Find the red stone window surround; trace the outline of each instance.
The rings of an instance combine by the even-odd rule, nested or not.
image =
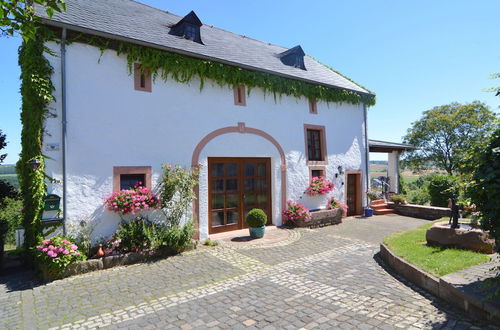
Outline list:
[[[309,100],[309,112],[312,114],[316,114],[318,113],[317,106],[317,102],[315,101]]]
[[[143,69],[141,69],[141,64],[137,63],[134,63],[134,89],[140,91],[148,92],[152,92],[152,82],[151,75],[148,69],[147,68]]]
[[[327,155],[326,136],[325,130],[325,126],[317,125],[304,124],[305,151],[307,165],[311,166],[320,165],[328,165]]]
[[[234,104],[240,106],[246,106],[246,90],[245,85],[237,85],[233,87],[234,99]]]
[[[127,176],[136,175],[143,175],[144,179],[143,185],[149,189],[153,188],[152,187],[152,166],[114,166],[113,169],[113,192],[121,191],[121,179]]]

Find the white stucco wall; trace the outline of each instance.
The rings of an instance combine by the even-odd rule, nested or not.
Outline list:
[[[303,194],[310,178],[305,155],[304,124],[322,125],[326,127],[328,162],[326,169],[328,179],[333,180],[336,185],[333,195],[345,201],[343,177],[334,178],[340,164],[344,170],[364,170],[364,138],[363,107],[359,105],[318,103],[318,115],[310,114],[307,98],[282,97],[276,103],[271,95],[264,96],[261,90],[255,88],[247,98],[245,107],[234,105],[232,88],[216,86],[207,81],[201,93],[197,80],[188,85],[158,79],[154,82],[152,93],[134,91],[133,77],[128,71],[125,57],[118,57],[114,51],[106,51],[99,60],[100,52],[96,47],[75,43],[67,46],[66,61],[67,87],[67,222],[75,222],[85,219],[93,219],[99,222],[95,234],[105,236],[112,235],[120,217],[103,209],[103,200],[112,193],[112,166],[152,166],[154,181],[159,177],[162,163],[178,164],[189,167],[194,149],[201,139],[214,130],[244,122],[246,126],[263,130],[277,140],[285,152],[287,165],[287,199],[306,201]],[[280,158],[277,149],[267,140],[256,135],[232,133],[220,136],[209,142],[201,152],[200,161],[205,166],[200,176],[200,230],[202,240],[208,236],[207,157],[270,157],[272,161],[273,223],[281,224],[280,189],[281,185]],[[56,87],[56,101],[53,107],[58,116],[46,120],[45,144],[61,144],[60,57],[47,56],[55,70],[53,80]],[[55,178],[61,179],[61,148],[57,151],[47,151],[47,173]],[[62,196],[61,184],[49,184],[49,191]],[[58,54],[59,45],[49,44]]]

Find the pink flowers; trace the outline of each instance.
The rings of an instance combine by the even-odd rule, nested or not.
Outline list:
[[[311,181],[311,182],[305,192],[309,195],[322,195],[334,190],[334,184],[330,181],[322,177],[313,177]]]
[[[345,204],[338,201],[333,197],[331,197],[326,205],[328,209],[333,209],[342,208],[342,211],[344,215],[347,215],[348,206]]]
[[[78,246],[67,239],[56,236],[49,240],[45,240],[41,241],[39,245],[35,249],[35,255],[38,260],[42,263],[50,267],[54,267],[60,269],[65,267],[69,264],[75,261],[80,260],[83,258],[77,250]]]
[[[283,211],[283,218],[284,222],[301,220],[308,221],[311,219],[311,215],[308,209],[303,205],[289,200],[288,202],[287,200],[287,207],[288,208]]]
[[[114,193],[106,199],[105,203],[108,209],[109,210],[124,215],[129,213],[134,214],[139,211],[149,209],[155,209],[160,207],[160,201],[148,188],[138,185],[142,183],[138,183],[133,189],[119,191]]]

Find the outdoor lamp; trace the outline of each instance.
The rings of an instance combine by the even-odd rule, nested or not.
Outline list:
[[[34,171],[39,169],[41,165],[41,163],[39,159],[35,158],[34,158],[30,160],[29,159],[28,163]]]

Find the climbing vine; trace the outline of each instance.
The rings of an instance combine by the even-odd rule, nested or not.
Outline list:
[[[19,63],[21,70],[21,88],[22,104],[21,117],[22,127],[21,139],[22,151],[17,165],[17,169],[24,206],[23,213],[23,223],[25,230],[25,244],[26,248],[35,246],[41,235],[41,226],[40,222],[43,210],[46,187],[44,170],[45,166],[42,151],[42,146],[44,126],[44,120],[48,112],[48,104],[54,100],[52,93],[54,89],[51,80],[53,69],[43,54],[45,50],[44,42],[47,38],[48,32],[40,28],[34,39],[23,42],[19,50]],[[37,159],[40,165],[37,169],[33,169],[30,162]]]
[[[73,36],[72,40],[86,43],[98,47],[103,53],[105,49],[114,48],[119,55],[126,54],[129,70],[132,73],[133,64],[138,62],[149,69],[155,80],[159,77],[166,82],[169,78],[181,83],[187,83],[196,77],[200,79],[200,90],[203,89],[206,79],[210,80],[221,86],[228,86],[232,87],[243,83],[250,93],[252,88],[260,88],[267,94],[273,94],[275,98],[284,95],[291,96],[299,98],[303,96],[313,101],[320,100],[327,102],[345,102],[353,104],[361,103],[370,106],[375,104],[375,95],[359,93],[341,88],[333,88],[305,82],[262,72],[252,71],[220,63],[215,61],[198,59],[184,55],[119,41],[113,41],[100,37],[79,34]]]

